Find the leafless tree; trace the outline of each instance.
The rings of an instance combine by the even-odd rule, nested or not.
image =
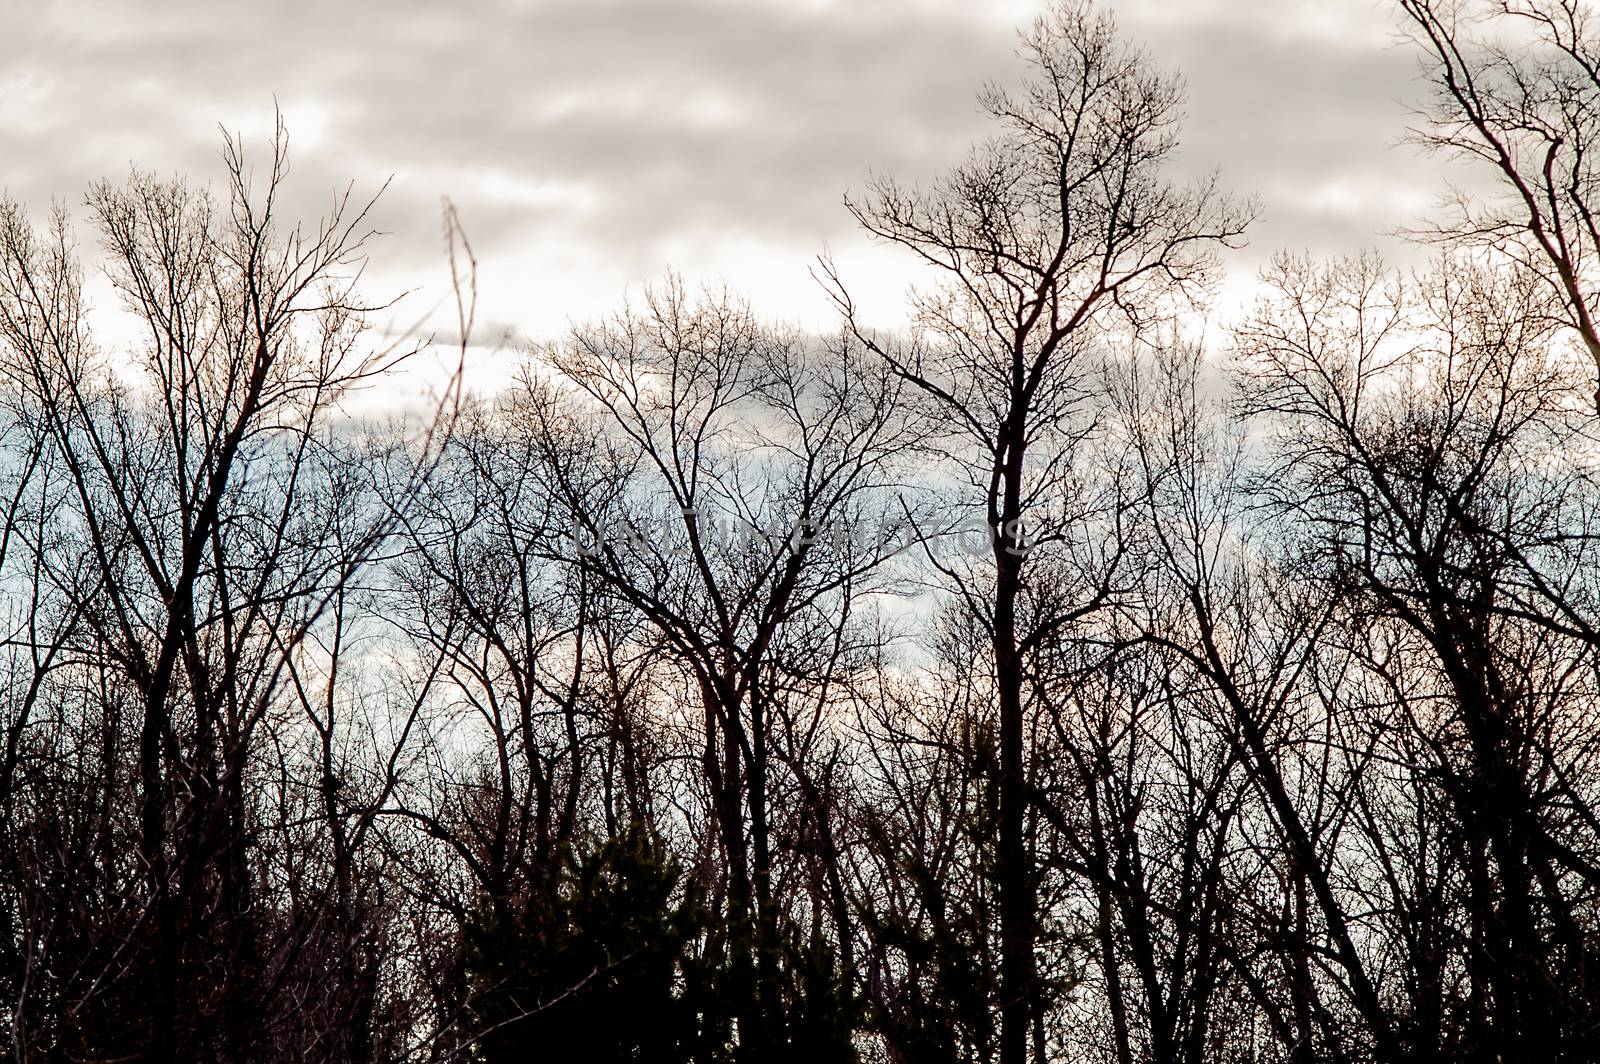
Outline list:
[[[1179,301],[1202,292],[1217,249],[1239,242],[1252,212],[1220,196],[1212,182],[1179,188],[1162,174],[1178,143],[1182,86],[1121,38],[1109,15],[1086,4],[1057,5],[1022,38],[1028,78],[1017,95],[992,87],[981,97],[997,134],[930,190],[915,192],[886,179],[847,205],[867,232],[908,249],[949,280],[914,301],[920,340],[908,350],[863,337],[948,422],[948,450],[992,536],[992,566],[977,583],[959,577],[960,594],[991,636],[998,704],[1003,1064],[1041,1056],[1033,972],[1036,911],[1024,831],[1028,802],[1024,736],[1028,728],[1027,657],[1055,629],[1105,600],[1117,578],[1117,551],[1100,573],[1084,573],[1073,603],[1025,628],[1035,558],[1107,514],[1079,466],[1079,451],[1096,430],[1091,369],[1114,329],[1150,327]],[[856,317],[849,294],[829,268],[834,292],[848,318]]]
[[[124,359],[96,344],[85,317],[81,270],[65,213],[40,232],[9,202],[0,212],[0,346],[11,409],[27,444],[24,477],[46,474],[50,509],[29,540],[34,585],[58,607],[29,606],[29,637],[18,643],[38,688],[69,669],[79,678],[56,696],[62,718],[80,717],[106,768],[104,811],[115,819],[124,786],[139,796],[136,824],[107,823],[105,846],[131,841],[106,887],[132,901],[77,918],[115,921],[110,940],[64,1006],[66,1022],[35,1045],[61,1048],[85,1013],[102,1013],[100,1036],[156,1053],[184,1043],[197,1055],[250,1056],[268,1044],[281,955],[305,944],[275,935],[276,898],[264,898],[251,850],[265,841],[260,773],[285,689],[328,619],[338,628],[341,599],[388,529],[356,445],[333,416],[339,399],[406,357],[413,348],[371,344],[362,323],[375,309],[353,291],[369,233],[366,204],[340,195],[330,216],[311,229],[282,223],[277,202],[287,169],[286,136],[279,126],[264,186],[254,186],[240,144],[226,141],[227,195],[223,204],[185,184],[133,173],[125,187],[97,184],[87,200],[114,287],[141,330]],[[337,858],[334,877],[349,875],[348,861]]]
[[[875,535],[892,516],[896,465],[920,427],[897,403],[901,385],[845,335],[826,349],[760,323],[746,306],[725,294],[703,293],[696,299],[673,279],[646,294],[643,308],[575,332],[570,341],[541,351],[560,384],[528,378],[519,410],[539,444],[553,510],[565,514],[568,556],[580,572],[647,621],[698,708],[698,758],[715,841],[715,890],[734,930],[747,925],[753,938],[734,947],[742,1043],[787,1043],[780,961],[782,893],[801,873],[779,862],[784,851],[832,845],[826,805],[830,728],[850,670],[877,638],[857,621],[872,594],[886,590],[882,567],[893,547]],[[836,892],[824,915],[837,928],[844,920]]]
[[[1422,48],[1435,97],[1422,113],[1427,123],[1413,134],[1423,146],[1483,163],[1498,185],[1498,194],[1481,199],[1457,190],[1445,219],[1421,229],[1422,234],[1442,241],[1487,246],[1507,256],[1547,284],[1555,301],[1547,312],[1578,336],[1600,374],[1600,330],[1596,326],[1594,285],[1600,237],[1594,214],[1599,177],[1589,149],[1600,127],[1600,43],[1595,38],[1592,10],[1581,0],[1496,0],[1490,3],[1435,3],[1430,0],[1400,0],[1409,34]]]

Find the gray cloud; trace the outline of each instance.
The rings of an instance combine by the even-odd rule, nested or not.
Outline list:
[[[557,0],[456,5],[288,0],[245,7],[184,2],[141,5],[56,1],[8,11],[0,51],[0,141],[8,146],[0,179],[14,196],[41,208],[52,195],[75,200],[89,179],[121,173],[131,160],[158,171],[217,174],[217,123],[263,134],[276,96],[287,114],[295,147],[295,209],[314,211],[349,177],[369,188],[396,174],[378,220],[394,234],[376,263],[378,277],[396,284],[440,277],[439,196],[455,199],[485,265],[486,314],[531,332],[616,301],[621,284],[646,280],[665,265],[748,276],[758,302],[773,288],[803,283],[805,258],[830,242],[843,252],[859,244],[839,198],[872,170],[925,179],[955,160],[984,129],[973,95],[984,80],[1013,73],[1014,28],[1028,10],[925,0],[799,4],[697,0]],[[1267,214],[1239,270],[1281,245],[1327,253],[1379,242],[1378,229],[1405,221],[1438,185],[1438,165],[1392,145],[1407,120],[1403,101],[1417,96],[1410,53],[1388,46],[1388,7],[1347,0],[1323,8],[1258,0],[1214,4],[1127,0],[1112,6],[1162,64],[1184,71],[1192,91],[1183,167],[1195,175],[1220,167],[1227,187],[1260,195]]]

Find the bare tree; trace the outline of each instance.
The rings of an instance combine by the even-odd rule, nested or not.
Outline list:
[[[1507,1052],[1536,1034],[1575,1059],[1587,1053],[1593,1022],[1592,955],[1579,926],[1593,885],[1592,828],[1569,810],[1587,806],[1592,753],[1579,734],[1590,643],[1523,606],[1528,572],[1519,563],[1556,538],[1572,545],[1544,555],[1544,563],[1583,567],[1587,497],[1582,424],[1569,407],[1576,368],[1553,349],[1552,294],[1536,272],[1447,259],[1409,294],[1368,260],[1320,270],[1286,259],[1270,277],[1280,294],[1239,335],[1249,370],[1248,402],[1292,425],[1281,444],[1266,496],[1303,529],[1322,582],[1334,593],[1351,658],[1341,700],[1350,700],[1365,675],[1403,714],[1368,729],[1361,759],[1382,759],[1392,734],[1409,737],[1395,759],[1430,784],[1411,802],[1423,813],[1443,805],[1450,874],[1462,876],[1457,899],[1467,907],[1463,1052]],[[1370,830],[1383,776],[1360,763],[1356,790]],[[1388,868],[1395,852],[1379,839],[1377,861]]]
[[[223,205],[183,184],[134,173],[126,186],[96,185],[88,201],[116,291],[143,330],[124,363],[96,346],[84,316],[81,273],[64,214],[38,234],[13,204],[0,211],[0,331],[5,379],[20,418],[56,476],[54,531],[35,539],[36,565],[62,604],[60,635],[35,644],[45,674],[56,637],[98,685],[107,754],[137,766],[139,909],[84,993],[135,995],[117,1040],[163,1054],[181,1042],[198,1055],[247,1056],[261,1043],[279,942],[271,933],[250,854],[259,826],[258,756],[289,674],[306,641],[383,539],[388,521],[332,415],[339,398],[407,356],[413,348],[369,344],[361,324],[374,309],[353,293],[367,237],[367,206],[344,195],[316,228],[285,227],[277,215],[288,142],[279,126],[264,188],[254,188],[239,143],[226,142],[227,198]],[[119,746],[124,711],[137,723],[133,748]]]
[[[699,758],[716,844],[715,895],[726,901],[742,1045],[781,1047],[800,1035],[778,963],[783,952],[780,890],[795,877],[778,860],[800,830],[823,831],[829,718],[839,700],[838,683],[875,638],[855,620],[871,594],[884,589],[880,567],[893,548],[874,535],[891,515],[894,466],[919,427],[896,403],[900,385],[845,336],[821,352],[794,335],[770,328],[727,294],[692,298],[675,279],[646,294],[644,308],[575,332],[570,342],[542,351],[574,398],[530,377],[523,409],[539,442],[554,508],[566,513],[569,560],[649,623],[699,707]],[[799,805],[775,808],[774,797],[787,791]]]
[[[1019,95],[991,87],[981,101],[997,125],[996,136],[929,191],[911,191],[885,179],[847,205],[868,233],[907,248],[949,281],[914,301],[921,342],[908,351],[862,337],[947,420],[952,454],[993,537],[992,568],[978,585],[962,578],[958,592],[990,634],[997,671],[1000,820],[1004,1064],[1023,1062],[1038,1017],[1032,975],[1036,910],[1023,831],[1028,801],[1023,739],[1027,729],[1026,658],[1054,629],[1105,600],[1117,573],[1115,551],[1104,571],[1087,575],[1075,603],[1024,631],[1031,559],[1080,530],[1089,513],[1047,517],[1052,508],[1070,509],[1087,495],[1076,456],[1096,424],[1090,379],[1096,350],[1118,326],[1147,327],[1180,300],[1201,293],[1217,249],[1238,243],[1252,213],[1217,194],[1213,183],[1177,188],[1161,172],[1178,144],[1181,84],[1120,38],[1110,16],[1083,3],[1057,6],[1022,37],[1028,77]],[[834,293],[851,321],[855,306],[829,267]]]
[[[1595,272],[1600,262],[1600,232],[1595,215],[1600,178],[1589,150],[1600,128],[1600,43],[1595,38],[1592,12],[1583,0],[1498,0],[1488,3],[1436,3],[1431,0],[1400,0],[1410,34],[1425,52],[1435,97],[1423,112],[1428,124],[1413,133],[1423,146],[1483,163],[1499,184],[1499,194],[1482,200],[1457,190],[1446,218],[1419,231],[1429,238],[1493,248],[1543,280],[1557,301],[1548,311],[1578,336],[1600,375],[1600,327],[1596,327]]]

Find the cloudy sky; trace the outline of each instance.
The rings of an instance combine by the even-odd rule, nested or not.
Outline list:
[[[985,132],[973,95],[985,81],[1014,75],[1016,30],[1037,12],[1039,0],[548,0],[456,3],[282,0],[266,3],[0,0],[0,186],[41,213],[53,197],[77,204],[88,181],[139,167],[218,180],[219,123],[262,142],[277,100],[291,128],[296,205],[312,213],[347,179],[369,190],[393,176],[379,219],[390,235],[376,250],[370,285],[385,293],[416,286],[420,302],[441,298],[445,274],[439,220],[442,195],[455,201],[481,259],[482,317],[495,329],[541,336],[616,306],[623,292],[675,268],[690,277],[725,280],[775,316],[821,326],[829,308],[806,271],[816,253],[828,246],[877,320],[893,321],[908,277],[899,256],[856,235],[840,198],[875,170],[913,180],[937,174]],[[1393,0],[1109,0],[1125,32],[1186,78],[1190,93],[1182,172],[1220,171],[1227,188],[1258,196],[1265,213],[1246,250],[1228,263],[1235,294],[1275,248],[1342,254],[1372,245],[1397,262],[1414,255],[1382,232],[1429,209],[1440,186],[1443,164],[1396,143],[1421,92],[1413,53],[1396,42]]]

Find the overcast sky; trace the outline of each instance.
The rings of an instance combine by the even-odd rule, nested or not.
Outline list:
[[[906,280],[899,256],[864,243],[839,201],[873,170],[915,180],[939,173],[985,131],[973,97],[984,81],[1014,75],[1016,32],[1039,8],[1022,0],[546,0],[459,4],[290,0],[253,4],[0,0],[0,185],[41,213],[54,196],[77,205],[88,181],[139,167],[217,180],[219,123],[261,140],[277,98],[292,137],[295,203],[311,211],[348,178],[369,189],[394,176],[380,216],[391,236],[375,250],[373,287],[421,286],[423,301],[442,295],[441,195],[454,199],[481,258],[484,318],[495,328],[542,335],[615,306],[624,292],[674,267],[692,278],[724,279],[775,316],[821,326],[828,308],[806,271],[814,255],[828,245],[878,321],[894,320]],[[1122,29],[1188,80],[1189,112],[1179,176],[1220,168],[1226,188],[1258,196],[1265,212],[1247,250],[1229,262],[1233,294],[1275,248],[1326,254],[1377,246],[1393,261],[1411,254],[1381,232],[1429,210],[1440,186],[1442,164],[1396,143],[1421,92],[1413,53],[1396,43],[1393,0],[1114,0]]]

